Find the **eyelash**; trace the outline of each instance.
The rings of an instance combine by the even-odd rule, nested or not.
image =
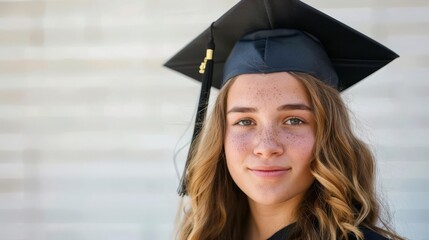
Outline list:
[[[243,126],[247,126],[254,125],[254,124],[253,120],[247,119],[243,119],[238,121],[233,125]],[[248,122],[251,124],[243,124],[243,122]]]
[[[293,124],[291,123],[287,125],[300,125],[304,123],[305,123],[302,119],[295,117],[290,117],[292,118],[288,118],[285,122],[286,124],[286,122],[290,122],[292,120],[297,120],[300,122],[297,124]]]
[[[305,121],[297,117],[291,117],[287,119],[284,122],[285,124],[290,125],[296,126],[305,123]],[[244,126],[249,126],[254,125],[254,121],[250,119],[243,119],[238,121],[233,125]],[[299,121],[298,123],[294,124],[293,125],[291,121]],[[249,124],[244,124],[244,122],[246,122]],[[290,123],[287,123],[288,122]]]

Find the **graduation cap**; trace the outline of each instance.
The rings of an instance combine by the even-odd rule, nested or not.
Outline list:
[[[310,6],[297,0],[241,0],[203,32],[169,60],[164,65],[203,83],[202,87],[193,138],[192,142],[199,133],[206,111],[211,86],[220,89],[227,80],[235,76],[246,73],[265,73],[287,71],[305,72],[310,74],[341,91],[346,89],[373,73],[399,56],[386,47],[357,31]],[[186,172],[189,161],[188,157],[179,191],[180,195],[186,195]]]

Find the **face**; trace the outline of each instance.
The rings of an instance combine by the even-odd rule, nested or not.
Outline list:
[[[307,93],[303,85],[293,76],[285,72],[281,73],[259,74],[247,74],[238,76],[229,91],[227,98],[227,125],[224,146],[228,170],[238,187],[248,196],[249,200],[265,205],[287,202],[292,199],[300,199],[315,179],[310,172],[310,163],[313,158],[313,149],[315,142],[315,121]]]

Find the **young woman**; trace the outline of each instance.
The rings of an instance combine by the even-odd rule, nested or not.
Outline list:
[[[301,30],[269,27],[243,35],[228,53],[228,58],[223,69],[223,82],[212,112],[192,146],[185,180],[187,197],[184,203],[178,235],[179,240],[231,239],[235,240],[288,239],[332,240],[343,239],[375,240],[380,239],[401,239],[381,218],[380,205],[375,192],[375,162],[370,150],[352,131],[347,109],[341,98],[339,90],[354,83],[347,83],[347,78],[351,79],[363,71],[368,71],[368,62],[363,63],[361,56],[349,58],[340,63],[332,59],[332,53],[326,52],[322,41],[311,33]],[[222,22],[216,22],[218,32],[222,32]],[[343,71],[358,66],[358,71]],[[282,1],[271,1],[274,5]],[[362,41],[369,41],[364,36]],[[277,9],[273,6],[268,9]]]
[[[293,72],[280,72],[265,74],[243,74],[229,81],[222,89],[217,98],[212,115],[209,118],[197,143],[188,172],[188,191],[190,205],[184,213],[179,239],[373,239],[384,239],[381,235],[396,239],[402,239],[391,231],[379,228],[376,224],[380,220],[380,207],[374,189],[375,171],[374,160],[368,147],[353,135],[347,110],[342,101],[338,91],[308,74]]]

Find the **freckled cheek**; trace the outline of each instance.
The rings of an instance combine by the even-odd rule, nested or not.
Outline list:
[[[312,132],[288,132],[283,134],[284,144],[290,149],[294,149],[304,156],[308,156],[309,157],[312,155],[315,142],[315,138]]]
[[[227,157],[230,156],[247,152],[250,148],[253,137],[253,134],[246,132],[241,132],[237,131],[227,130],[225,137],[225,150]]]

